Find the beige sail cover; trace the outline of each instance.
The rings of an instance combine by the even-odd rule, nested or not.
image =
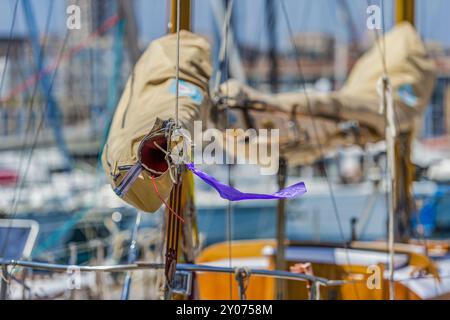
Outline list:
[[[264,94],[232,80],[222,85],[222,93],[227,93],[229,105],[234,108],[237,120],[233,127],[248,128],[250,115],[253,128],[280,128],[280,151],[288,160],[290,165],[308,164],[316,160],[327,151],[343,144],[360,144],[383,139],[385,127],[384,116],[379,113],[379,101],[376,89],[379,80],[383,74],[383,63],[378,49],[375,45],[356,64],[345,85],[340,91],[329,94],[309,93],[311,113],[304,93],[286,93],[275,95]],[[160,129],[161,121],[175,117],[175,88],[176,35],[169,35],[153,42],[138,62],[121,98],[113,120],[109,136],[102,155],[102,162],[113,189],[121,183],[130,168],[140,160],[139,148],[143,141]],[[427,56],[423,43],[413,27],[403,22],[386,35],[385,46],[387,70],[393,89],[397,119],[401,131],[413,131],[415,118],[423,113],[434,87],[434,64]],[[180,102],[179,113],[181,124],[192,132],[194,120],[201,119],[207,124],[211,102],[208,96],[208,82],[211,74],[210,49],[206,40],[186,31],[181,31],[180,88]],[[160,197],[167,198],[173,186],[167,171],[155,179],[160,196],[155,192],[149,171],[144,170],[122,199],[144,212],[155,212],[161,205]],[[356,121],[360,126],[353,135],[346,124],[350,121]],[[225,150],[232,154],[233,150]]]
[[[422,115],[434,88],[435,68],[433,61],[428,57],[423,43],[412,25],[405,22],[396,26],[386,35],[385,41],[379,40],[380,47],[376,44],[360,58],[351,72],[343,88],[330,94],[308,93],[309,109],[305,93],[285,93],[274,95],[264,94],[232,80],[222,85],[221,89],[223,93],[227,92],[235,108],[243,108],[244,101],[252,101],[261,111],[250,110],[249,114],[254,118],[256,127],[271,127],[280,128],[281,151],[288,158],[290,165],[306,164],[316,160],[323,153],[340,145],[347,144],[364,144],[369,141],[376,141],[384,138],[385,130],[384,115],[379,113],[379,100],[377,92],[377,85],[384,73],[381,52],[385,52],[387,72],[393,91],[398,130],[403,132],[414,130],[414,124],[417,117]],[[359,125],[359,132],[355,135],[349,135],[347,129],[342,125],[344,121],[356,121]],[[294,124],[293,117],[297,122],[299,135],[293,137],[289,128]],[[237,125],[242,127],[245,123],[241,118]],[[310,116],[315,118],[315,129]],[[298,116],[292,117],[293,111]],[[247,103],[245,108],[250,109]],[[262,110],[272,110],[267,112]]]
[[[159,129],[162,121],[175,118],[176,88],[176,35],[172,34],[163,37],[151,43],[136,65],[123,93],[115,112],[107,141],[102,154],[102,164],[113,188],[119,186],[131,166],[135,165],[140,158],[139,149],[141,142]],[[210,59],[210,47],[206,39],[184,30],[180,34],[180,79],[179,122],[186,128],[193,131],[193,120],[207,118],[209,110],[208,84],[212,70]],[[145,212],[155,212],[162,204],[154,188],[150,172],[144,169],[123,198],[126,202]],[[168,197],[172,188],[172,183],[167,171],[155,179],[159,195],[164,199]]]

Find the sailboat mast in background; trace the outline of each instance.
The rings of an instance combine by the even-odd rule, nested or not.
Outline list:
[[[180,30],[186,30],[191,31],[191,0],[180,0]],[[169,27],[170,33],[177,33],[177,0],[171,0],[171,17]]]
[[[395,140],[394,153],[394,170],[395,174],[392,188],[393,196],[393,205],[395,216],[395,240],[399,242],[407,242],[411,235],[410,223],[413,207],[412,187],[414,176],[414,168],[411,162],[412,148],[413,132],[399,132]],[[406,21],[415,26],[415,0],[397,0],[396,5],[396,24]]]
[[[394,257],[395,251],[394,246],[394,242],[407,242],[411,234],[410,227],[410,220],[413,204],[412,192],[413,174],[413,167],[411,161],[412,132],[397,132],[395,126],[396,118],[389,78],[387,63],[384,60],[385,72],[383,79],[383,108],[386,119],[386,139],[387,169],[391,186],[391,194],[388,213],[388,239],[389,261],[389,296],[390,300],[395,300]],[[414,0],[396,0],[396,24],[406,21],[414,25]],[[386,53],[386,48],[383,41],[379,46],[383,46],[383,52]]]

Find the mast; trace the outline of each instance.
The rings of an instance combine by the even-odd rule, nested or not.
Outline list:
[[[119,16],[122,20],[126,21],[125,28],[125,39],[128,49],[130,60],[132,65],[135,65],[141,55],[141,51],[139,47],[138,34],[138,29],[136,21],[134,6],[134,1],[120,0],[118,2],[118,12]]]
[[[219,60],[223,62],[225,43],[227,48],[227,62],[229,68],[229,72],[233,78],[237,80],[242,83],[247,83],[247,79],[245,73],[237,42],[234,36],[233,31],[233,26],[229,26],[229,30],[227,38],[228,39],[224,39],[224,43],[221,45],[219,53]],[[217,30],[223,30],[223,24],[228,23],[227,11],[227,7],[223,1],[211,1],[210,3],[213,15],[214,21],[216,25]],[[216,84],[219,85],[221,80],[221,71],[218,74],[219,77],[218,80],[216,78]],[[218,87],[213,89],[217,91]],[[219,71],[221,70],[219,65]]]
[[[387,170],[391,187],[391,194],[389,206],[388,237],[389,265],[389,300],[395,300],[395,294],[394,261],[395,249],[394,245],[395,241],[400,242],[408,242],[410,235],[409,227],[412,208],[412,194],[413,168],[411,161],[412,131],[404,132],[396,132],[395,123],[395,115],[394,106],[388,74],[383,74],[383,106],[386,119],[386,138]],[[414,0],[396,0],[396,24],[406,21],[414,25]]]
[[[286,199],[279,199],[277,205],[276,237],[276,251],[275,262],[276,270],[285,271],[286,266],[285,255],[285,251],[286,247],[285,243],[286,239]],[[278,186],[280,190],[286,188],[287,172],[287,168],[288,164],[285,158],[280,158],[279,163],[278,182]],[[287,286],[286,281],[281,279],[277,279],[276,283],[275,300],[285,300],[287,293]]]
[[[396,22],[397,24],[403,21],[407,21],[413,25],[415,25],[415,0],[396,0]]]
[[[410,219],[412,214],[413,206],[412,185],[414,177],[414,168],[411,162],[413,132],[406,132],[404,133],[399,133],[395,140],[395,173],[393,190],[394,194],[394,211],[396,215],[396,233],[395,240],[401,242],[408,242],[410,235]],[[396,0],[396,24],[406,21],[415,26],[415,0]]]
[[[73,167],[73,159],[65,140],[63,127],[61,124],[62,112],[52,92],[53,85],[53,81],[50,76],[44,73],[38,80],[39,83],[48,108],[44,115],[50,127],[52,128],[54,137],[56,144],[64,157],[66,170],[71,170]],[[41,61],[42,49],[39,39],[40,35],[35,15],[30,0],[22,0],[22,6],[30,37],[30,41],[35,64],[39,75],[42,71],[43,64]]]
[[[171,210],[166,210],[165,220],[166,228],[165,273],[165,278],[164,299],[169,300],[173,298],[173,288],[176,271],[176,266],[180,255],[179,250],[180,236],[185,237],[188,233],[192,233],[192,228],[190,223],[194,215],[193,200],[191,196],[194,192],[192,173],[177,170],[176,179],[171,191],[169,199],[169,206],[174,209],[178,216],[183,216],[186,210],[187,216],[187,228],[181,225],[182,222],[169,211]],[[191,24],[191,0],[171,0],[171,17],[169,25],[169,33],[177,34],[177,38],[176,85],[175,126],[178,126],[179,69],[180,51],[180,30],[190,30]],[[187,255],[188,264],[194,261],[189,261],[189,257],[194,257],[191,248],[183,248],[185,253],[189,250]],[[189,208],[185,207],[187,203],[189,197],[190,199]]]
[[[186,30],[191,31],[191,0],[180,0],[180,30]],[[177,0],[171,0],[171,16],[169,25],[169,29],[170,33],[177,33]]]
[[[276,37],[277,21],[276,4],[274,0],[265,0],[265,8],[268,42],[268,51],[267,53],[270,66],[269,73],[269,83],[271,92],[275,93],[279,91],[279,85],[278,87],[279,77],[277,55],[277,44]],[[284,271],[286,267],[285,254],[286,226],[286,199],[279,199],[277,203],[276,237],[276,249],[275,264],[276,270]],[[279,169],[277,179],[279,190],[284,189],[286,185],[287,175],[287,162],[285,158],[280,158],[279,163]],[[275,299],[280,300],[284,300],[287,294],[287,286],[286,281],[277,278],[275,289]]]
[[[347,1],[343,0],[339,0],[337,3],[337,10],[338,16],[349,30],[338,28],[336,28],[334,50],[334,89],[340,89],[343,85],[348,74],[349,54],[350,46],[357,43],[358,39],[355,25],[350,13],[350,10]],[[348,38],[346,32],[350,33]]]
[[[279,76],[278,72],[277,49],[277,41],[276,37],[277,23],[276,14],[277,16],[275,1],[273,0],[266,0],[265,5],[266,20],[268,40],[269,41],[268,56],[270,65],[269,76],[269,82],[272,94],[278,92],[278,88]]]

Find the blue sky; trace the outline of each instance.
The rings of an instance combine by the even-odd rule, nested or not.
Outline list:
[[[324,32],[337,37],[348,37],[348,28],[339,15],[339,2],[342,1],[348,5],[358,38],[363,38],[367,35],[366,22],[366,16],[367,0],[284,0],[290,16],[291,23],[295,32],[304,31],[315,31]],[[450,0],[417,0],[417,27],[424,38],[442,43],[450,48]],[[239,40],[252,45],[265,46],[264,0],[236,0],[234,10]],[[168,15],[168,0],[135,0],[140,35],[143,40],[149,41],[164,34]],[[65,15],[66,0],[30,0],[35,10],[39,26],[42,32],[45,25],[46,17],[50,1],[54,1],[54,12],[51,24],[52,33],[61,34],[65,31]],[[212,34],[214,30],[210,2],[215,0],[194,0],[194,15],[193,28],[198,32],[206,34]],[[13,7],[15,0],[0,0],[0,35],[7,36],[11,22]],[[286,45],[288,40],[286,25],[279,2],[277,3],[278,15],[278,25],[277,32],[280,46]],[[393,16],[393,0],[385,0],[385,18],[387,30],[392,26]],[[26,34],[26,27],[20,5],[16,29],[17,34]],[[374,4],[380,4],[382,0],[368,0]]]

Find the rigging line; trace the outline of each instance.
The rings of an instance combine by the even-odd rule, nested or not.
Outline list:
[[[7,50],[6,53],[4,65],[1,78],[0,85],[0,97],[2,94],[3,88],[4,86],[9,59],[10,56],[11,46],[13,35],[14,30],[17,16],[18,6],[19,0],[16,0],[14,6],[12,20],[9,33]]]
[[[177,0],[177,11],[176,18],[177,22],[176,31],[177,35],[175,36],[177,37],[176,42],[176,93],[175,114],[175,122],[176,126],[179,126],[179,85],[180,81],[179,77],[180,69],[180,22],[181,0]]]
[[[289,17],[284,0],[280,1],[283,13],[286,23],[288,31],[292,46],[295,51],[295,59],[304,93],[308,111],[310,115],[313,131],[316,137],[320,157],[324,159],[324,152],[322,144],[318,132],[317,123],[316,123],[308,93],[307,94],[306,80],[304,76],[302,66],[300,60],[300,52],[294,38],[292,27],[290,22]],[[348,244],[345,238],[342,224],[333,187],[331,181],[329,177],[328,170],[325,163],[324,167],[324,171],[329,191],[333,209],[337,222],[341,238],[342,243],[344,246],[347,263],[350,267],[350,260],[348,250]],[[356,286],[353,286],[357,299],[359,299],[359,295]]]
[[[47,113],[48,107],[49,102],[47,101],[42,115],[39,122],[37,130],[34,137],[33,143],[29,152],[24,173],[24,177],[27,176],[31,161],[33,153],[36,147],[39,135],[43,126],[45,115]],[[51,79],[49,88],[48,89],[48,94],[52,91],[54,83],[59,67],[59,63],[61,62],[67,43],[69,36],[69,30],[67,30],[65,37],[58,56],[58,62]],[[21,192],[23,188],[25,179],[22,179],[19,184],[18,195],[17,199],[15,199],[11,216],[11,220],[13,220],[17,213],[18,206],[18,202],[20,198]],[[9,228],[1,251],[1,256],[3,256],[6,249],[11,228]]]
[[[228,106],[229,86],[229,65],[228,48],[229,32],[233,8],[234,0],[229,0],[227,4],[227,15],[225,21],[225,32],[223,40],[224,42],[224,58],[225,88],[226,92],[225,99],[225,105]],[[233,235],[232,224],[233,210],[231,201],[227,201],[227,235],[229,263],[229,267],[232,268],[233,264],[232,253],[232,233]],[[227,164],[227,175],[228,185],[232,186],[232,171],[231,164]],[[230,300],[234,299],[233,298],[232,283],[233,285],[233,276],[231,273],[229,276],[229,280]],[[229,109],[227,109],[225,114],[226,120],[226,127],[229,128]]]
[[[135,263],[138,256],[138,235],[142,217],[142,211],[139,210],[136,215],[136,219],[133,228],[130,241],[130,244],[128,248],[128,252],[127,263],[131,264]],[[128,300],[130,294],[132,282],[132,271],[127,271],[121,293],[121,300]]]
[[[277,28],[277,13],[275,9],[275,4],[274,0],[265,0],[265,16],[264,23],[266,27],[261,29],[265,29],[267,36],[268,40],[268,44],[267,51],[265,55],[269,62],[270,67],[267,76],[268,80],[268,84],[272,93],[278,92],[280,80],[279,77],[279,71],[277,57],[277,34],[276,36]]]
[[[233,267],[232,251],[232,233],[233,235],[232,224],[233,210],[232,206],[231,201],[228,200],[227,207],[227,231],[228,253],[229,259],[228,263],[230,269],[231,268]],[[231,166],[229,163],[227,166],[228,185],[232,186],[231,170]],[[233,281],[232,276],[230,273],[229,278],[230,300],[234,299],[233,298],[232,285]]]
[[[182,217],[185,208],[183,208],[182,203],[182,195],[183,191],[182,186],[183,181],[181,177],[178,181],[177,189],[176,210],[180,215]],[[176,259],[178,262],[179,243],[180,245],[179,237],[182,236],[182,223],[185,219],[181,220],[177,219],[176,222],[176,230],[175,228],[176,236],[175,249],[177,254]]]
[[[229,75],[229,66],[228,47],[230,23],[234,4],[234,0],[228,0],[222,29],[222,40],[220,46],[218,68],[215,76],[212,97],[217,96],[222,78],[222,73],[224,73],[226,78],[225,87],[225,94],[224,101],[225,105],[228,105],[228,101],[229,85],[228,81]],[[232,204],[228,200],[226,213],[227,217],[226,222],[226,234],[228,245],[228,257],[229,267],[232,268]],[[232,290],[233,277],[230,273],[229,278],[229,285],[230,301],[233,297]],[[231,175],[231,167],[228,163],[227,168],[228,185],[231,185],[232,180]],[[226,127],[229,127],[228,111],[227,109],[225,114],[226,120]]]
[[[391,296],[394,296],[392,299],[395,299],[395,291],[394,285],[395,281],[394,276],[395,270],[393,257],[395,253],[394,242],[394,238],[395,226],[393,220],[389,227],[391,230],[392,236],[392,240],[390,244],[390,248],[389,253],[391,257],[389,262],[392,264],[389,276]],[[384,10],[385,12],[384,0],[380,0],[381,2],[382,18],[382,33],[383,49],[382,56],[385,75],[388,76],[386,57],[386,49],[385,24],[385,19]],[[400,122],[397,109],[396,109],[394,104],[394,120],[398,128],[400,128]],[[422,239],[425,247],[426,252],[428,253],[427,244],[427,239],[424,233],[420,235]],[[393,178],[391,177],[390,181],[387,171],[386,176],[389,184]],[[379,37],[377,28],[375,29],[377,37],[377,42]],[[436,283],[434,281],[435,290],[437,290]],[[391,210],[391,206],[394,206],[391,203],[389,210]],[[386,157],[386,162],[388,162],[388,157]],[[386,190],[386,197],[388,197],[388,194]],[[388,199],[393,202],[392,198]],[[395,192],[391,189],[391,193]],[[386,122],[385,127],[387,124],[387,119]],[[386,163],[386,168],[388,167]],[[381,55],[381,49],[380,52]]]
[[[388,76],[388,74],[385,54],[385,50],[381,48],[379,31],[375,27],[374,31],[376,39],[375,41],[382,63],[383,71],[385,76]],[[386,155],[385,164],[385,182],[386,186],[385,187],[385,196],[386,212],[390,212],[390,199],[387,187],[391,184],[388,172],[389,169],[388,158]],[[384,6],[382,6],[382,18],[383,38],[384,38],[385,25],[384,14]],[[384,116],[384,127],[388,126],[387,125],[387,120]],[[367,0],[367,4],[370,5],[370,0]],[[384,49],[386,44],[383,44]]]
[[[394,256],[395,252],[394,243],[394,233],[395,231],[394,226],[393,197],[394,187],[392,181],[393,177],[391,175],[392,170],[389,159],[389,147],[386,139],[386,150],[385,173],[385,179],[386,187],[385,198],[386,208],[388,215],[388,234],[387,234],[389,262],[389,296],[390,300],[395,300],[394,273]],[[385,30],[384,7],[384,1],[380,0],[382,19],[382,39],[380,40],[379,30],[375,28],[374,30],[376,39],[375,44],[378,49],[382,63],[384,76],[385,78],[389,79],[386,60]],[[383,85],[383,104],[386,106],[387,103],[386,98],[386,85]],[[386,107],[384,108],[385,118],[384,116],[385,124],[385,129],[388,126],[387,113]],[[394,108],[394,112],[396,124],[398,125],[398,116],[395,106]],[[387,188],[391,185],[390,195]],[[381,40],[383,43],[383,50],[381,47]],[[369,0],[367,0],[368,6],[369,4]]]
[[[98,193],[94,193],[92,200],[92,204],[84,205],[73,214],[73,218],[69,219],[63,226],[49,235],[33,252],[33,256],[40,254],[54,242],[61,238],[64,234],[66,232],[72,228],[81,220],[92,211],[99,199]],[[88,44],[88,40],[92,40],[97,36],[102,34],[118,23],[118,19],[117,15],[112,15],[107,19],[105,23],[92,33],[81,43],[67,51],[67,49],[63,56],[56,61],[49,70],[53,70],[69,57],[70,57],[75,53],[83,49]],[[96,190],[100,188],[101,182],[101,164],[101,151],[99,154],[95,170],[96,180]],[[103,146],[107,140],[110,124],[112,120],[112,113],[107,120],[107,123],[103,129],[101,140],[101,145]]]
[[[31,129],[31,115],[34,105],[35,98],[37,94],[38,84],[36,81],[33,91],[32,95],[30,99],[30,104],[28,110],[28,117],[27,124],[24,137],[23,136],[22,151],[19,159],[18,172],[21,177],[20,183],[16,183],[14,190],[14,194],[10,213],[13,213],[13,217],[8,228],[8,232],[5,239],[5,244],[0,252],[2,257],[6,249],[5,246],[8,241],[10,230],[12,227],[13,220],[16,214],[17,207],[20,197],[21,188],[23,188],[24,181],[28,173],[21,174],[26,151],[27,139]],[[53,0],[49,6],[46,20],[45,31],[45,36],[39,56],[39,60],[36,63],[37,73],[41,70],[43,64],[44,56],[45,49],[47,44],[51,18],[53,13]],[[16,15],[16,10],[13,14]],[[17,10],[17,7],[14,8]]]
[[[25,65],[21,63],[18,67],[17,71],[20,82],[22,82],[26,81],[26,70],[25,72],[26,67]],[[29,101],[32,95],[31,90],[30,91],[27,87],[23,92],[24,98],[25,101]]]
[[[222,32],[222,39],[219,54],[219,64],[215,80],[213,96],[219,92],[219,88],[222,77],[222,73],[224,73],[226,78],[225,87],[226,92],[224,100],[225,105],[228,105],[228,99],[229,85],[228,81],[229,75],[229,68],[228,47],[230,23],[234,4],[234,0],[228,0]],[[232,206],[230,201],[227,201],[227,207],[226,234],[228,245],[228,257],[229,267],[232,268]],[[232,178],[231,177],[231,167],[228,163],[227,168],[228,185],[231,185]],[[233,278],[231,274],[229,276],[229,284],[230,300],[232,300],[232,288]],[[228,111],[227,109],[225,114],[226,120],[226,127],[229,127]]]
[[[120,19],[117,14],[109,17],[98,29],[91,33],[84,39],[69,50],[67,52],[64,56],[62,60],[65,61],[71,58],[90,45],[92,41],[93,41],[118,23]],[[8,101],[25,90],[43,77],[52,73],[56,67],[57,61],[48,65],[38,74],[34,74],[30,77],[24,82],[16,86],[9,91],[6,96],[0,97],[0,100],[4,102]]]
[[[388,75],[387,74],[387,66],[385,56],[385,49],[382,49],[380,43],[379,45],[380,37],[378,31],[379,30],[375,28],[376,46],[381,57],[382,65],[384,74]],[[384,7],[383,2],[381,7],[382,13],[382,29],[385,30],[384,9]],[[384,191],[386,207],[386,211],[387,213],[389,209],[388,206],[388,202],[389,204],[387,189],[385,193]],[[366,227],[364,226],[361,232],[358,236],[360,239],[363,235]],[[369,194],[367,198],[367,201],[371,201],[373,194]],[[389,183],[388,177],[385,175],[386,180],[385,183],[387,186]],[[366,0],[367,6],[371,6],[370,0]],[[386,118],[383,118],[384,122],[384,128],[387,125]],[[385,48],[385,42],[383,39],[383,48]],[[387,162],[385,165],[387,169]],[[368,208],[366,207],[365,211]],[[378,188],[380,187],[375,187]],[[364,216],[364,211],[363,214]],[[366,225],[367,227],[367,222]]]
[[[381,0],[380,4],[381,4],[382,25],[383,33],[382,32],[383,38],[383,48],[381,47],[379,31],[377,28],[373,28],[376,39],[376,46],[379,52],[382,64],[383,70],[386,75],[388,74],[387,70],[386,55],[385,37],[384,33],[385,29],[384,8],[384,2]],[[367,0],[367,5],[370,6],[371,4],[370,0]]]
[[[33,91],[31,96],[30,101],[29,107],[27,111],[28,119],[23,139],[21,155],[19,161],[19,167],[18,169],[19,175],[22,171],[22,167],[26,151],[27,140],[31,130],[31,114],[34,108],[34,105],[38,89],[39,83],[40,82],[36,82],[33,88]],[[40,50],[39,55],[38,61],[35,62],[36,69],[35,72],[37,73],[41,72],[44,61],[45,53],[49,36],[48,37],[50,26],[50,24],[53,12],[53,1],[51,1],[48,11],[44,33],[45,36]],[[27,177],[24,175],[23,179]],[[17,191],[15,190],[15,196]],[[15,188],[17,189],[18,184]],[[14,198],[13,204],[15,200]]]
[[[381,9],[382,13],[382,36],[380,36],[380,31],[376,28],[373,29],[375,36],[375,45],[378,50],[382,64],[383,71],[384,75],[388,76],[388,72],[386,55],[385,26],[385,17],[384,12],[385,8],[384,4],[384,0],[380,0]],[[398,112],[396,108],[394,108],[395,117],[394,121],[396,122],[397,127],[400,127]],[[367,5],[370,5],[370,0],[367,0]]]
[[[384,0],[381,0],[382,19],[382,24],[383,32],[382,36],[383,44],[383,60],[384,60],[383,64],[386,71],[387,73],[387,68],[386,53],[387,47],[386,49],[385,32],[386,28],[385,27],[385,17],[384,13],[385,11]]]
[[[158,190],[155,180],[154,176],[152,174],[151,179],[152,183],[156,194],[160,200],[165,206],[169,211],[172,214],[179,220],[184,223],[185,222],[183,218],[173,209],[172,208],[165,200],[161,195]]]
[[[228,34],[229,30],[228,30],[231,19],[231,15],[234,2],[234,0],[229,0],[224,22],[222,30],[222,40],[221,45],[219,51],[219,58],[218,69],[216,75],[214,86],[214,90],[213,93],[216,94],[219,92],[219,87],[221,82],[223,69],[224,69],[225,59],[227,54]]]
[[[64,235],[64,233],[72,228],[80,221],[86,217],[86,215],[90,214],[98,201],[98,193],[94,193],[92,199],[92,204],[83,205],[83,206],[75,211],[72,218],[65,222],[63,226],[49,235],[33,252],[33,256],[36,256],[45,250]],[[86,39],[94,39],[97,35],[102,34],[118,22],[117,15],[112,15],[104,24]],[[72,48],[61,57],[54,66],[59,66],[73,52],[77,52],[85,47],[87,42],[85,39],[85,43]],[[101,184],[101,166],[101,153],[100,151],[95,169],[96,181],[95,190],[99,189]],[[111,117],[107,119],[107,123],[104,127],[101,139],[101,146],[105,145],[108,135],[110,124],[112,120],[112,113]],[[52,66],[51,71],[56,69]]]
[[[386,31],[385,24],[385,13],[384,15],[385,9],[384,0],[381,0],[382,18],[382,25],[383,31],[382,36],[383,48],[383,58],[384,62],[383,62],[386,74],[387,75],[388,74],[387,67],[387,53],[386,42],[385,29]],[[394,121],[396,122],[396,126],[399,128],[401,127],[398,112],[396,108],[394,108],[394,115],[395,113]]]
[[[392,185],[389,207],[389,233],[388,237],[389,247],[389,296],[390,300],[395,300],[395,296],[394,259],[395,250],[394,245],[394,234],[395,230],[394,221],[394,209],[393,207],[394,203],[393,199],[394,191],[394,187],[392,183]],[[382,20],[383,34],[382,32],[383,50],[382,58],[383,60],[383,66],[385,70],[385,76],[388,77],[386,59],[385,31],[384,8],[384,2],[385,1],[381,0]],[[390,183],[394,177],[391,177],[392,169],[387,166],[386,177]],[[386,121],[385,127],[387,127],[387,116],[388,112],[386,107],[384,111],[386,115],[385,117]],[[395,118],[398,122],[398,117],[395,106],[393,106],[394,110]],[[395,152],[395,137],[393,140],[394,146],[392,151]],[[386,93],[387,88],[384,88],[384,95],[386,100]],[[386,161],[387,165],[389,161],[388,159],[389,157],[387,153]],[[388,151],[388,146],[386,142],[386,151]],[[387,101],[385,100],[385,105],[387,105]]]
[[[268,28],[267,21],[268,23],[267,19],[263,19],[263,23],[261,28],[259,28],[259,31],[257,37],[257,42],[255,42],[255,53],[250,53],[250,57],[246,58],[252,60],[251,68],[250,72],[254,72],[254,71],[257,67],[258,61],[260,61],[262,55],[264,59],[264,43],[263,38],[264,40],[263,33],[264,35]],[[253,81],[255,86],[256,86],[255,80],[249,79],[248,83],[250,86]]]

